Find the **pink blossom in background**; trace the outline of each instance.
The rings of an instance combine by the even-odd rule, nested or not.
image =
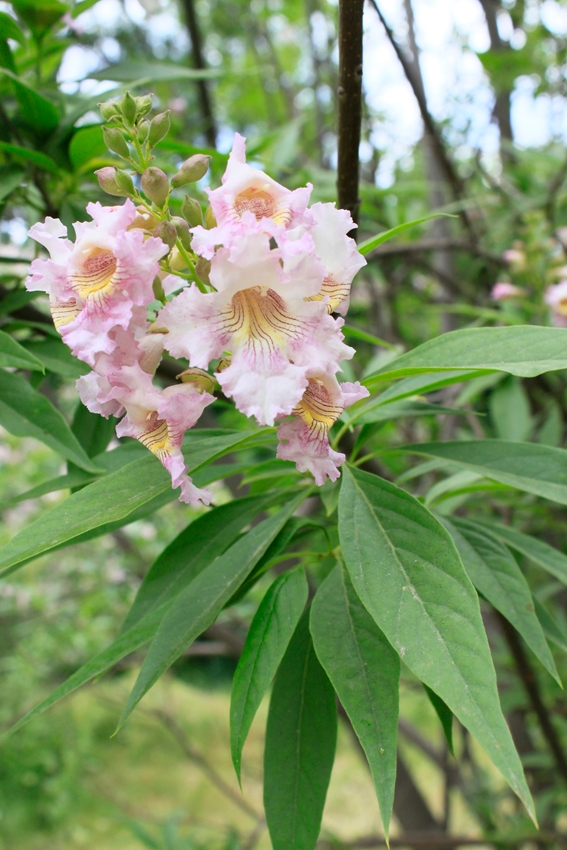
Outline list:
[[[567,280],[564,280],[559,283],[547,288],[545,294],[545,303],[551,307],[551,319],[553,324],[557,327],[567,327]]]
[[[493,287],[490,294],[491,299],[498,301],[523,297],[527,295],[527,291],[508,282],[497,282]]]

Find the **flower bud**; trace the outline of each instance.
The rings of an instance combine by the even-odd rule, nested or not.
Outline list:
[[[137,110],[138,116],[141,117],[145,116],[152,108],[152,102],[153,94],[141,96],[136,98]]]
[[[153,230],[153,236],[159,238],[168,246],[170,250],[174,247],[177,239],[177,232],[174,225],[168,221],[163,221]]]
[[[151,121],[148,140],[151,147],[153,147],[159,143],[167,134],[170,128],[170,114],[168,110],[155,116]]]
[[[212,393],[218,386],[217,381],[207,372],[197,367],[193,367],[185,370],[176,376],[176,379],[181,380],[182,383],[192,383],[199,392],[207,392]]]
[[[112,101],[100,103],[98,105],[103,118],[108,121],[113,119],[117,114],[116,102]]]
[[[116,169],[115,168],[115,179],[118,186],[121,190],[123,194],[128,196],[135,195],[136,192],[134,184],[130,175],[126,172]]]
[[[163,288],[162,279],[157,275],[154,279],[152,286],[155,298],[165,304],[166,300],[165,293]]]
[[[186,250],[190,249],[192,236],[189,231],[189,225],[182,217],[174,216],[171,220],[175,227],[177,232],[177,235],[182,245]]]
[[[206,211],[205,216],[205,225],[207,229],[211,229],[217,226],[217,222],[215,217],[211,206],[209,206]]]
[[[139,124],[137,132],[138,136],[138,140],[142,145],[148,137],[150,126],[150,122],[146,120]]]
[[[107,194],[118,196],[124,196],[125,194],[121,188],[118,185],[116,181],[116,169],[113,167],[105,167],[95,171],[100,186]]]
[[[120,102],[120,108],[123,116],[129,124],[133,124],[135,120],[137,111],[137,104],[135,99],[130,94],[127,90]]]
[[[163,207],[167,199],[169,192],[169,183],[166,175],[161,169],[151,166],[146,169],[142,175],[141,180],[142,189],[148,198],[160,207]]]
[[[130,151],[122,133],[116,128],[111,128],[103,127],[103,135],[104,141],[109,150],[126,159],[130,157]]]
[[[200,280],[204,283],[210,283],[210,279],[211,261],[200,257],[197,262],[195,268],[196,273]]]
[[[201,179],[207,172],[209,168],[209,164],[211,157],[201,154],[196,154],[185,161],[185,162],[176,174],[172,177],[172,186],[177,188],[189,183],[194,183]]]
[[[142,370],[148,374],[154,375],[157,368],[162,358],[164,334],[156,333],[150,330],[148,334],[138,341],[138,345],[143,352],[143,354],[139,362]],[[165,298],[162,300],[165,302]]]
[[[186,195],[181,208],[182,217],[193,227],[203,224],[203,219],[201,207],[198,201]]]

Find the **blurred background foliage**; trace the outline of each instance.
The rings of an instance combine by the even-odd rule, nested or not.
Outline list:
[[[360,229],[363,238],[439,209],[454,215],[414,229],[375,250],[355,283],[348,325],[359,355],[344,375],[361,378],[398,353],[449,329],[470,326],[550,322],[544,290],[567,277],[567,102],[566,98],[567,4],[550,0],[369,0],[365,12],[364,110]],[[97,103],[126,91],[153,92],[155,111],[171,110],[172,133],[158,148],[156,164],[170,174],[196,150],[212,155],[209,182],[219,182],[235,129],[247,136],[249,157],[290,188],[312,181],[316,201],[335,199],[337,40],[337,4],[323,0],[14,0],[0,3],[0,315],[2,327],[51,365],[35,382],[71,421],[75,410],[77,365],[55,341],[45,303],[21,285],[34,250],[26,238],[28,226],[50,214],[69,224],[87,218],[86,205],[91,199],[109,203],[92,173],[114,161],[104,147]],[[104,680],[65,702],[0,744],[0,846],[5,850],[119,850],[232,850],[270,847],[260,814],[263,713],[256,721],[246,752],[243,799],[230,768],[227,742],[229,683],[262,584],[200,639],[157,687],[116,739],[110,737],[139,659],[129,658]],[[399,777],[395,810],[397,831],[420,833],[419,848],[467,846],[462,835],[494,847],[563,847],[567,823],[567,706],[563,693],[545,672],[528,669],[558,738],[552,752],[492,609],[483,610],[497,665],[503,705],[536,796],[543,832],[535,839],[527,817],[474,743],[456,727],[457,768],[429,702],[409,672],[403,678]],[[114,637],[148,565],[196,513],[175,502],[113,533],[38,560],[0,586],[0,726],[7,727]],[[497,374],[441,389],[429,399],[460,410],[460,415],[405,417],[363,425],[363,440],[372,450],[386,452],[403,442],[492,436],[563,445],[567,382],[560,372],[523,381]],[[386,478],[412,481],[440,513],[453,513],[466,504],[476,517],[510,522],[566,551],[564,508],[430,463],[416,465],[390,451],[377,461]],[[378,811],[369,775],[345,727],[323,825],[324,846],[380,846]],[[19,502],[17,496],[61,472],[59,459],[41,443],[1,432],[0,544],[63,498],[57,493]],[[564,584],[521,560],[537,599],[553,614],[556,667],[567,680],[567,597]],[[274,485],[271,466],[244,483],[236,476],[215,485],[215,504]],[[324,573],[327,545],[320,533],[295,544],[295,555]],[[241,416],[217,403],[206,427],[240,427]],[[498,282],[519,287],[515,295],[496,302],[490,295]],[[426,844],[431,831],[446,833],[447,844]],[[321,494],[330,513],[335,507],[326,488]]]

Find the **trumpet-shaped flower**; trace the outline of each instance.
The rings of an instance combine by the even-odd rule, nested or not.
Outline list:
[[[277,458],[294,461],[299,471],[303,472],[310,471],[319,487],[323,485],[328,476],[333,482],[340,476],[338,467],[345,461],[345,455],[332,449],[329,442],[329,430],[345,409],[357,401],[369,395],[368,390],[357,382],[339,384],[333,376],[314,373],[309,378],[308,385],[300,402],[293,410],[294,418],[281,423],[278,428],[278,443]]]
[[[250,166],[246,162],[245,148],[246,140],[237,133],[234,138],[233,146],[220,188],[208,192],[211,206],[219,226],[233,222],[238,222],[245,213],[250,213],[258,220],[270,220],[281,226],[288,227],[303,213],[307,205],[312,189],[312,185],[292,191],[279,184],[263,172]]]
[[[268,234],[254,232],[236,237],[229,248],[219,248],[212,262],[210,280],[217,291],[204,294],[193,287],[182,292],[160,311],[157,321],[169,331],[163,344],[174,357],[187,357],[192,366],[206,368],[211,359],[220,358],[227,350],[232,355],[230,365],[217,375],[219,383],[226,394],[233,397],[239,409],[262,424],[272,425],[276,417],[289,414],[300,400],[307,385],[306,371],[314,368],[333,374],[338,371],[340,361],[351,357],[354,352],[342,342],[339,323],[327,314],[324,304],[305,300],[320,291],[325,271],[312,254],[287,252],[270,246]]]
[[[567,327],[567,280],[564,280],[559,283],[547,288],[545,294],[545,301],[551,308],[551,316],[553,324],[557,327]]]
[[[75,355],[93,366],[98,353],[110,353],[114,347],[108,333],[117,326],[126,329],[130,326],[137,307],[146,307],[153,299],[152,283],[159,271],[159,260],[168,250],[162,241],[152,237],[146,238],[140,229],[128,230],[137,213],[131,201],[127,200],[123,206],[107,208],[97,203],[88,204],[87,209],[93,220],[74,224],[77,237],[74,244],[65,238],[67,230],[55,218],[31,228],[30,235],[50,252],[50,260],[38,259],[33,262],[27,283],[28,289],[45,291],[49,294],[54,323]]]

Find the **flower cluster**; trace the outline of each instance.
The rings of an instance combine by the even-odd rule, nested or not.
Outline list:
[[[210,493],[196,488],[188,477],[181,450],[183,436],[214,398],[211,391],[218,383],[224,395],[233,399],[238,409],[262,425],[278,425],[278,457],[294,461],[299,470],[312,472],[318,484],[337,479],[344,456],[330,448],[329,429],[346,407],[369,394],[363,386],[336,381],[341,361],[351,358],[355,350],[345,345],[341,331],[344,320],[331,314],[347,312],[352,278],[365,262],[347,234],[354,227],[349,213],[330,204],[308,204],[312,186],[290,191],[245,162],[245,140],[237,134],[221,187],[210,192],[209,227],[192,227],[190,247],[194,260],[210,269],[206,286],[168,272],[175,268],[163,228],[151,230],[129,199],[120,207],[88,206],[92,222],[76,224],[76,242],[68,241],[65,226],[53,218],[33,227],[29,234],[48,250],[51,258],[34,260],[27,288],[48,292],[55,325],[75,355],[89,364],[93,370],[77,382],[81,399],[92,412],[120,417],[117,435],[135,437],[148,447],[171,473],[174,487],[181,486],[183,501],[210,501]],[[158,390],[152,380],[165,348],[174,358],[187,358],[189,365],[179,385]],[[155,301],[155,282],[160,293],[170,293],[153,323],[148,322],[148,306]]]

